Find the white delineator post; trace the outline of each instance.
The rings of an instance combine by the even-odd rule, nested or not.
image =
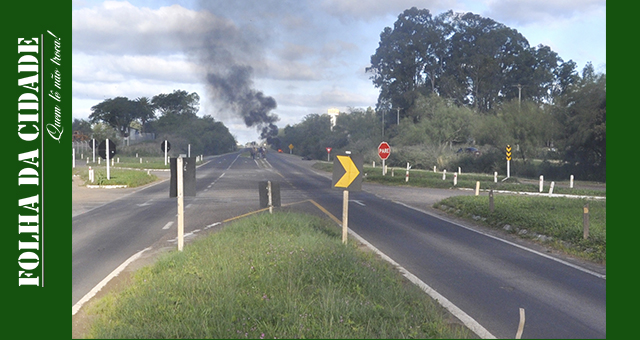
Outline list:
[[[570,183],[569,187],[572,189],[574,185],[574,175],[570,175]]]
[[[409,180],[409,172],[410,166],[408,162],[407,161],[406,174],[405,182],[408,182]]]
[[[176,162],[177,182],[177,226],[178,248],[179,251],[183,251],[184,239],[184,207],[183,184],[183,161],[182,157],[178,157]]]
[[[543,191],[543,187],[544,179],[543,175],[540,175],[539,180],[539,192],[542,192]]]
[[[458,174],[456,173],[454,173],[453,185],[456,186],[457,186],[457,178]]]
[[[446,169],[443,170],[443,175],[442,180],[446,180]]]
[[[72,162],[72,166],[73,168],[77,167],[75,165],[75,148],[73,148]]]
[[[497,183],[497,178],[498,172],[494,172],[494,183]]]

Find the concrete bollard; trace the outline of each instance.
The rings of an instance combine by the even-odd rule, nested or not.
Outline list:
[[[478,196],[479,194],[480,187],[480,183],[478,180],[476,183],[475,194],[475,196]]]
[[[462,174],[461,173],[461,169],[462,168],[458,167],[458,175]]]
[[[436,173],[437,172],[437,168],[435,165],[433,168],[433,172]]]
[[[453,185],[456,186],[457,186],[457,178],[458,174],[456,173],[454,173]]]
[[[442,180],[446,180],[446,170],[447,169],[443,170],[443,175]]]
[[[553,180],[550,185],[549,195],[550,197],[553,193],[554,188],[555,184],[555,183]]]
[[[495,183],[499,182],[497,180],[498,172],[494,172],[494,183]]]

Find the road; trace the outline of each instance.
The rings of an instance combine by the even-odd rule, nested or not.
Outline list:
[[[545,255],[476,231],[443,219],[411,206],[383,198],[390,195],[368,192],[365,185],[365,191],[350,193],[349,227],[358,234],[461,309],[499,339],[515,337],[519,319],[519,308],[526,310],[526,323],[522,338],[606,338],[606,280],[602,277],[555,260]],[[212,158],[197,170],[197,196],[185,198],[185,234],[195,235],[217,225],[222,221],[257,210],[259,204],[257,184],[260,180],[280,181],[282,204],[289,204],[312,199],[337,219],[341,219],[342,205],[342,192],[331,188],[330,178],[310,170],[298,157],[269,153],[266,161],[256,161],[235,153]],[[129,257],[143,249],[175,242],[176,200],[168,197],[167,181],[137,191],[73,218],[73,304]],[[309,204],[299,204],[300,208],[318,214],[318,209]]]

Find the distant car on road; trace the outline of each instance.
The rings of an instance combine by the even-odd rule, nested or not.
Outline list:
[[[477,156],[481,154],[481,153],[477,148],[473,147],[467,147],[463,149],[463,148],[458,149],[456,153],[467,153],[472,154]]]

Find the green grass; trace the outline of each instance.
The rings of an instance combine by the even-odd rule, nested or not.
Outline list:
[[[523,183],[517,178],[512,177],[503,182],[504,176],[498,176],[498,183],[494,183],[494,175],[483,174],[463,173],[458,176],[457,183],[454,187],[453,181],[454,173],[448,172],[444,181],[442,172],[433,173],[433,171],[412,169],[410,172],[409,182],[405,182],[406,169],[394,168],[395,176],[392,177],[392,169],[388,168],[387,175],[383,177],[381,167],[374,168],[369,166],[364,166],[363,170],[367,175],[364,181],[389,185],[421,187],[449,189],[454,188],[466,188],[475,189],[477,181],[480,181],[480,190],[487,190],[492,189],[519,192],[539,192],[539,185]],[[584,196],[601,196],[606,197],[606,190],[579,189],[576,184],[574,188],[560,187],[558,182],[553,191],[554,194],[564,194]],[[332,163],[326,162],[316,162],[313,167],[322,171],[333,172]],[[550,181],[544,181],[543,193],[548,193],[550,188]]]
[[[448,198],[436,203],[434,207],[478,222],[516,234],[520,237],[527,238],[542,242],[552,247],[594,262],[606,263],[606,201],[602,200],[597,201],[554,197],[534,197],[503,195],[494,195],[494,212],[489,211],[489,196],[457,196]],[[588,240],[583,240],[583,208],[588,201],[589,207],[589,220],[590,228]],[[505,229],[506,224],[510,226]]]
[[[79,175],[86,185],[126,185],[129,187],[136,187],[151,183],[157,180],[157,176],[147,173],[146,171],[136,170],[120,169],[113,166],[110,170],[110,179],[107,181],[107,176],[106,167],[102,166],[95,167],[91,166],[94,170],[94,183],[89,182],[88,167],[78,167],[73,169],[73,174]]]
[[[306,215],[287,213],[255,215],[229,225],[221,231],[186,245],[184,251],[165,254],[155,264],[135,272],[131,285],[118,293],[110,293],[89,309],[94,318],[89,338],[374,338],[464,338],[475,337],[467,329],[451,321],[451,316],[417,287],[404,279],[394,268],[371,253],[361,251],[353,243],[342,245],[338,228],[326,220]]]

